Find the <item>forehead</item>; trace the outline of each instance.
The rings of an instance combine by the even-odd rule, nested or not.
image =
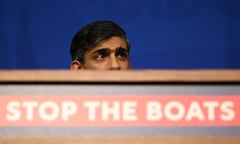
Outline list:
[[[119,48],[119,47],[127,49],[127,44],[125,39],[124,38],[113,36],[115,37],[112,37],[106,40],[104,40],[100,42],[91,50],[89,51],[94,51],[98,49],[104,48],[113,49]]]

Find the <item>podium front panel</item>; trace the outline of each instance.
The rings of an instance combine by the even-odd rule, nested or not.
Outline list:
[[[0,112],[0,143],[34,143],[37,141],[40,143],[124,143],[167,143],[171,144],[182,143],[240,143],[240,82],[183,82],[99,82],[32,82],[2,82],[0,85],[0,103],[1,107]]]

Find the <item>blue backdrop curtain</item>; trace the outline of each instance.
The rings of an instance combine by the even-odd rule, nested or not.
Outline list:
[[[120,1],[110,0],[41,0],[0,0],[0,69],[68,69],[71,62],[69,50],[70,43],[73,36],[79,28],[88,23],[95,20],[106,19],[113,20],[124,28],[127,33],[128,38],[132,45],[131,56],[132,65],[133,69],[187,69],[198,68],[203,69],[224,68],[228,69],[233,68],[240,68],[240,0],[122,0]]]

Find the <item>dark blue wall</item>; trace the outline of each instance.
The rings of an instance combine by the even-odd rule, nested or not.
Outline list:
[[[69,51],[69,47],[72,37],[79,28],[92,21],[102,19],[109,19],[115,21],[124,28],[132,45],[131,57],[133,69],[183,69],[202,68],[206,69],[217,68],[240,68],[240,0],[119,0],[121,1],[113,0],[0,0],[0,69],[68,69],[71,61]]]

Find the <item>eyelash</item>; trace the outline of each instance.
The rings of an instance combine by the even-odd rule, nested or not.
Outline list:
[[[93,57],[93,59],[99,61],[103,60],[110,55],[108,52],[98,52],[100,53],[96,53]],[[120,60],[126,60],[128,58],[128,54],[125,52],[116,52],[115,56]]]
[[[128,58],[128,54],[124,52],[119,52],[115,55],[118,57],[119,55],[121,60],[126,60],[124,59]]]
[[[105,52],[101,52],[103,53],[96,53],[98,54],[94,55],[94,59],[98,60],[100,56],[102,60],[103,59],[106,57],[107,57],[108,54]]]

